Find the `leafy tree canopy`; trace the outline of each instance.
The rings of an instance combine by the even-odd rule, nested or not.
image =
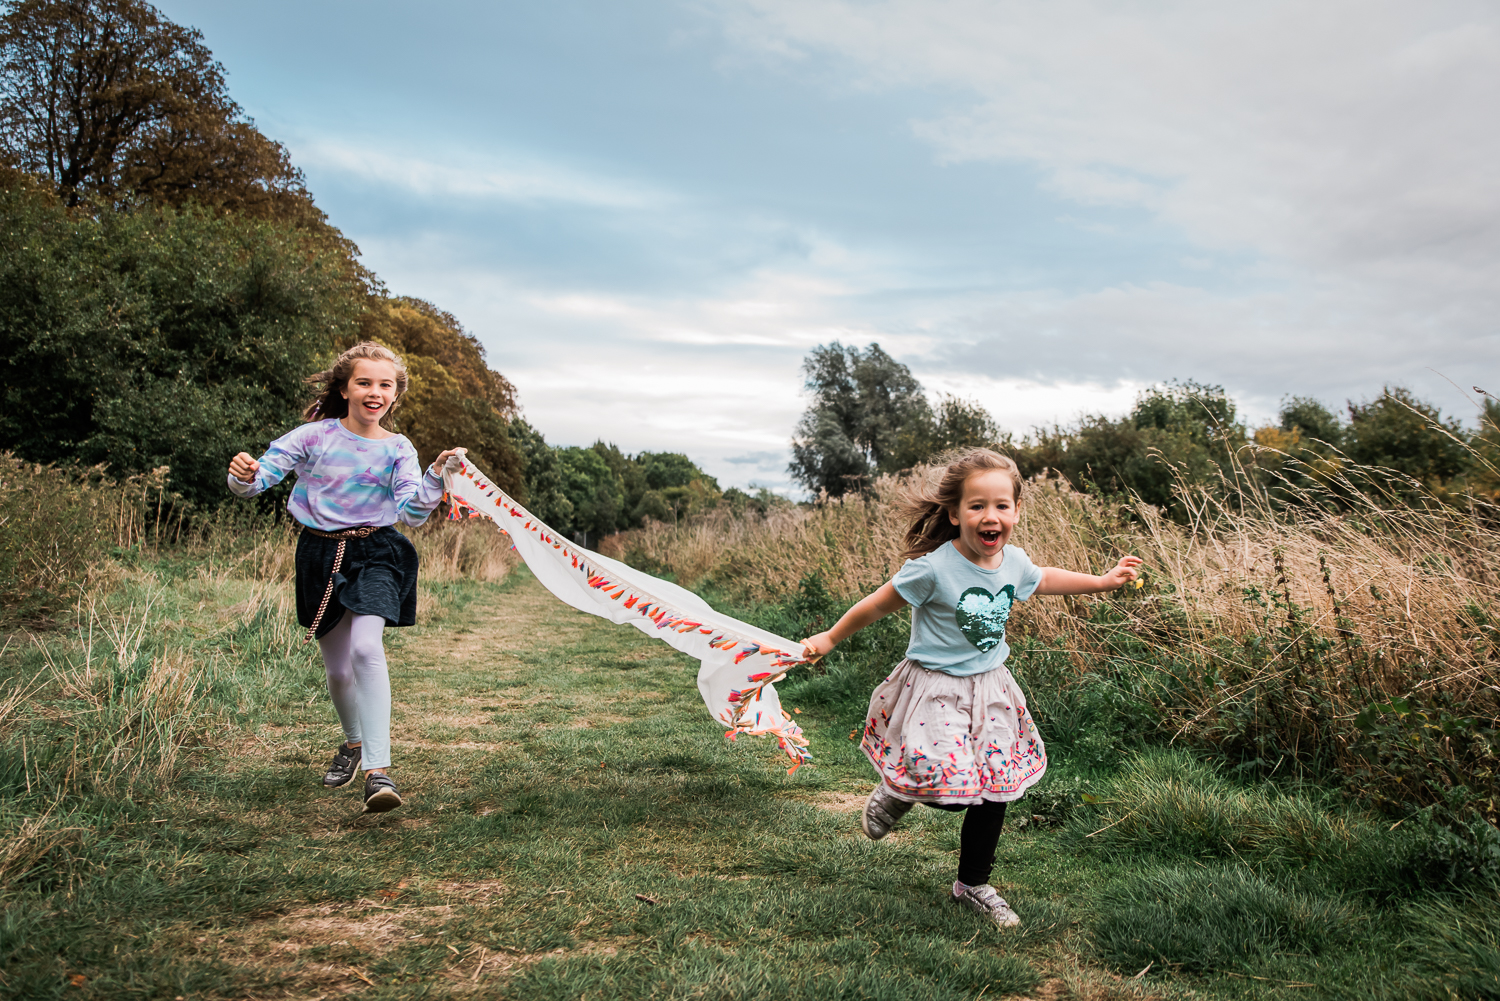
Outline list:
[[[1455,419],[1444,419],[1437,407],[1419,399],[1403,387],[1386,387],[1382,394],[1371,401],[1349,404],[1347,455],[1357,463],[1396,469],[1432,487],[1457,475],[1466,465],[1465,432]]]
[[[406,358],[411,389],[393,415],[394,429],[411,436],[424,462],[446,447],[464,444],[499,483],[526,500],[528,480],[537,484],[541,503],[570,516],[556,459],[530,426],[510,427],[519,418],[514,387],[486,364],[483,349],[452,315],[422,300],[389,297],[357,260],[357,250],[323,219],[280,145],[261,135],[228,96],[223,73],[197,31],[174,24],[142,0],[9,0],[0,17],[0,158],[9,164],[0,177],[0,342],[6,407],[0,418],[0,445],[32,460],[106,462],[119,474],[169,464],[172,486],[193,504],[223,503],[223,464],[229,454],[258,450],[295,423],[308,394],[302,378],[325,367],[334,353],[365,337],[385,343]]]
[[[1278,424],[1280,429],[1287,432],[1297,432],[1301,439],[1324,443],[1335,448],[1341,447],[1344,441],[1345,427],[1338,415],[1315,399],[1308,397],[1291,396],[1284,400],[1278,414]]]
[[[223,71],[196,30],[176,25],[142,0],[10,0],[0,21],[0,146],[13,165],[47,178],[69,206],[91,195],[113,203],[132,196],[175,206],[189,201],[263,218],[294,220],[323,229],[323,220],[282,146],[261,134],[228,96]]]
[[[836,496],[856,487],[873,472],[891,472],[910,464],[910,456],[928,444],[921,430],[914,439],[912,428],[927,429],[932,425],[931,409],[918,382],[907,367],[893,359],[875,343],[863,350],[836,343],[815,347],[803,362],[804,387],[813,399],[797,425],[792,442],[793,459],[788,469],[794,478],[812,491],[825,490]]]
[[[0,418],[0,446],[34,461],[108,462],[115,472],[131,473],[169,464],[172,487],[194,502],[215,504],[224,498],[224,462],[238,450],[254,451],[286,430],[309,395],[301,379],[324,366],[333,340],[352,334],[361,303],[343,255],[318,245],[297,230],[267,222],[166,208],[85,215],[72,211],[21,175],[11,174],[0,195]]]
[[[372,301],[360,319],[357,339],[375,340],[392,348],[406,360],[411,387],[392,417],[392,428],[410,437],[423,464],[432,461],[443,449],[465,445],[497,484],[525,503],[526,458],[509,434],[508,423],[518,415],[514,385],[487,366],[483,347],[451,314],[419,299],[403,298]]]

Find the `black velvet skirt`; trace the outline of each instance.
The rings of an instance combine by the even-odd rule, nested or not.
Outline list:
[[[333,575],[333,594],[315,635],[321,639],[340,622],[345,608],[356,614],[382,616],[388,626],[410,626],[416,623],[416,598],[419,558],[409,539],[389,525],[364,538],[345,539],[346,548],[339,572]],[[340,540],[303,532],[299,536],[295,559],[298,622],[305,628],[311,625],[325,593]]]

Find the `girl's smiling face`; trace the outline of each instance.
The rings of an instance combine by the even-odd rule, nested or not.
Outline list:
[[[379,421],[390,409],[397,397],[397,373],[394,364],[381,360],[362,359],[355,362],[354,369],[342,393],[350,407],[345,427],[363,437],[381,438],[388,434],[379,426]]]
[[[1008,542],[1019,516],[1019,508],[1015,498],[1015,485],[1010,473],[1004,470],[987,470],[970,476],[964,483],[962,498],[957,509],[949,512],[950,521],[960,529],[956,544],[966,558],[988,569],[998,567],[1003,558],[1003,548]]]

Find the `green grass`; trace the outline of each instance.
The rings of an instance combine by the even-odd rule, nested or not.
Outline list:
[[[2,660],[8,691],[35,678],[43,689],[7,715],[1,748],[0,995],[19,998],[427,997],[740,999],[1500,997],[1500,923],[1492,886],[1431,881],[1431,838],[1351,813],[1316,791],[1239,785],[1183,753],[1126,751],[1117,769],[1063,752],[1042,787],[1012,817],[1045,816],[1003,836],[994,882],[1025,920],[1021,929],[1002,933],[943,900],[957,860],[959,816],[918,809],[880,844],[860,835],[856,811],[872,775],[848,737],[847,692],[838,677],[785,686],[787,705],[801,707],[818,765],[789,777],[767,741],[725,742],[694,689],[695,664],[639,633],[567,610],[522,570],[497,586],[462,582],[425,588],[420,626],[387,633],[395,702],[395,776],[409,804],[383,817],[362,817],[356,789],[324,791],[317,780],[339,736],[314,648],[304,646],[284,604],[290,588],[144,562],[98,613],[91,679],[68,695],[55,678],[82,676],[79,636],[59,630],[36,644],[14,636]],[[166,663],[198,679],[173,711],[149,705],[151,665]]]

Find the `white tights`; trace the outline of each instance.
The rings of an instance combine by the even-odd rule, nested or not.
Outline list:
[[[325,666],[328,689],[349,744],[363,742],[361,766],[366,769],[390,767],[390,723],[391,707],[390,684],[382,638],[385,621],[382,616],[358,615],[345,610],[341,620],[319,643]]]

